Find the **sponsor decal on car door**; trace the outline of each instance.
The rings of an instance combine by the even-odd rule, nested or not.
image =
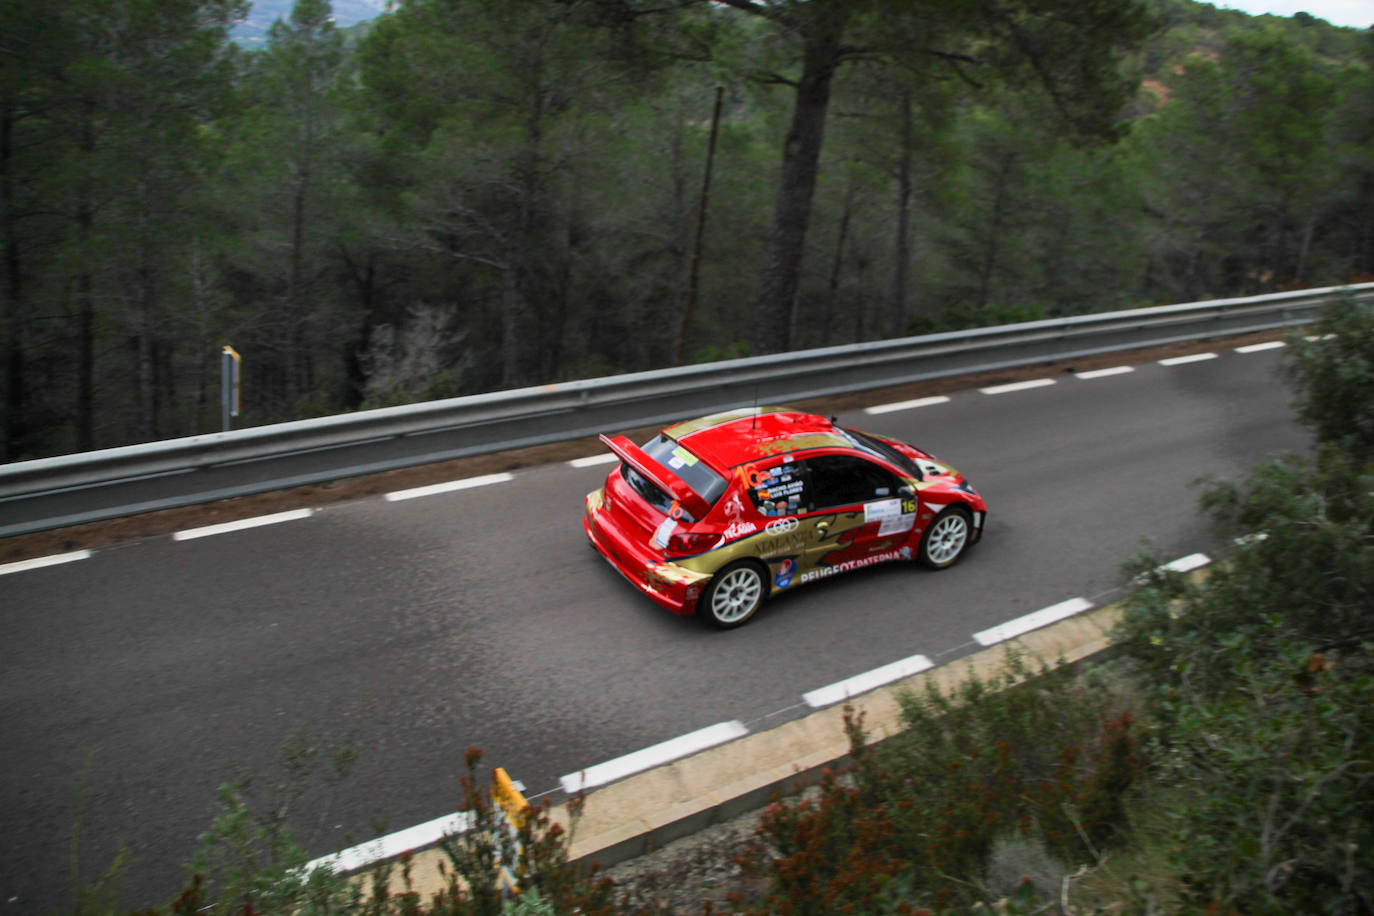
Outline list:
[[[797,572],[803,567],[807,546],[814,534],[812,525],[801,517],[808,506],[807,484],[804,466],[788,455],[765,466],[752,466],[740,469],[746,480],[748,496],[760,514],[766,519],[758,536],[752,539],[753,553],[769,565],[775,589],[786,589],[798,581]]]
[[[829,506],[834,520],[828,527],[828,536],[811,565],[810,578],[814,579],[901,557],[901,549],[915,522],[916,508],[914,501],[902,491],[900,480],[876,463],[855,456],[835,455],[810,458],[807,462],[814,500],[819,507]]]

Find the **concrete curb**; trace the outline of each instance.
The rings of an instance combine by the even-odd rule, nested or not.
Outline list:
[[[843,726],[843,704],[836,704],[767,731],[753,733],[668,764],[621,780],[588,793],[568,851],[572,861],[610,866],[652,851],[705,828],[765,806],[774,793],[788,791],[815,780],[822,769],[844,760],[850,750]],[[876,743],[902,730],[898,694],[921,690],[930,682],[948,691],[972,673],[987,678],[999,669],[1009,651],[1021,653],[1027,660],[1052,665],[1076,663],[1108,649],[1110,631],[1122,617],[1119,603],[1088,611],[982,650],[951,663],[884,686],[854,698],[852,703],[864,712],[864,727],[870,743]],[[439,867],[445,855],[435,846],[412,855],[411,865],[413,889],[427,896],[444,887]],[[550,811],[553,822],[570,827],[565,804]]]

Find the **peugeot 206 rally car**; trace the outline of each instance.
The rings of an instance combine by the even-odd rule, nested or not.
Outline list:
[[[584,530],[595,548],[633,584],[658,604],[684,616],[699,612],[722,629],[738,626],[750,619],[768,596],[836,574],[892,560],[917,560],[935,569],[953,565],[980,536],[986,520],[986,504],[963,476],[928,453],[903,443],[837,425],[823,417],[779,408],[747,408],[671,425],[640,448],[623,436],[600,438],[620,460],[601,488],[585,496]]]

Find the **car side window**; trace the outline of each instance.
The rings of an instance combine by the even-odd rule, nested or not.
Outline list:
[[[900,482],[897,477],[877,464],[860,457],[833,455],[812,457],[806,460],[810,482],[810,491],[813,504],[817,509],[852,505],[870,502],[877,499],[892,498],[898,495]]]
[[[806,469],[802,463],[791,461],[764,467],[755,466],[746,470],[748,494],[758,511],[765,516],[785,516],[807,511],[811,501],[808,490]]]

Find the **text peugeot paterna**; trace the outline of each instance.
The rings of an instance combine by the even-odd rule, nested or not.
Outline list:
[[[624,436],[600,438],[621,460],[601,488],[586,495],[583,525],[594,547],[626,578],[663,607],[686,616],[697,612],[718,627],[736,627],[750,619],[768,596],[829,576],[891,560],[917,560],[935,569],[952,566],[980,537],[986,522],[986,504],[963,476],[926,452],[900,442],[840,426],[823,417],[779,408],[740,409],[675,424],[639,448]]]

